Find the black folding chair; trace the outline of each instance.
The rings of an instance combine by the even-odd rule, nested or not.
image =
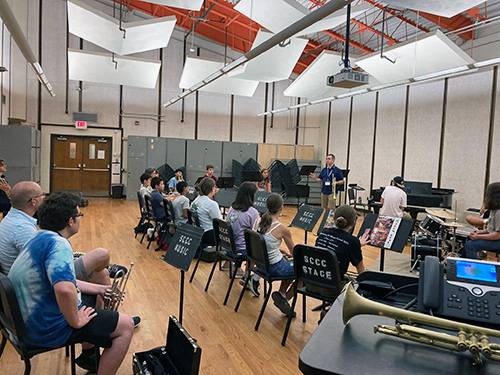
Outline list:
[[[303,322],[306,322],[306,296],[321,300],[323,304],[323,308],[326,307],[326,303],[333,304],[343,289],[337,256],[332,250],[301,244],[294,246],[294,272],[297,283],[300,281],[304,282],[304,287],[300,288],[295,288],[293,300],[291,307],[291,312],[288,318],[281,345],[285,345],[297,299],[299,293],[303,295]]]
[[[151,208],[151,213],[155,224],[154,227],[154,232],[157,233],[160,238],[160,236],[161,232],[164,227],[166,223],[166,219],[158,220],[156,217],[152,208],[153,206],[152,202],[152,198],[148,195],[147,194],[143,197],[145,197],[145,204],[147,209]],[[147,249],[149,249],[152,241],[154,240],[154,234],[153,232],[153,236],[148,240],[148,244]]]
[[[281,277],[275,277],[270,275],[270,266],[268,252],[264,236],[261,234],[252,230],[247,229],[244,233],[247,252],[248,269],[245,284],[240,295],[237,303],[235,307],[235,312],[239,311],[238,310],[249,281],[251,272],[253,272],[262,278],[266,282],[270,284],[267,292],[265,287],[264,289],[264,300],[258,319],[254,328],[257,332],[270,296],[272,292],[272,284],[274,281],[293,280],[295,276]],[[250,267],[251,263],[255,266]]]
[[[176,229],[176,218],[175,213],[172,202],[168,199],[163,199],[163,205],[165,213],[165,219],[163,220],[164,224],[162,230],[161,228],[161,233],[158,234],[159,238],[159,243],[162,243],[162,241],[165,241],[165,238],[170,228]]]
[[[0,359],[8,340],[12,345],[21,357],[25,364],[25,368],[24,375],[30,374],[31,370],[31,364],[30,359],[36,355],[60,348],[44,348],[28,349],[24,339],[26,332],[26,327],[23,320],[15,291],[11,280],[7,277],[0,276],[0,328],[2,336],[2,341],[0,344]],[[76,375],[75,357],[75,346],[70,344],[71,358],[71,374]],[[66,357],[69,353],[66,346]]]
[[[137,191],[137,195],[140,209],[140,212],[141,216],[139,221],[138,226],[140,226],[144,224],[150,224],[152,220],[154,220],[151,209],[147,207],[146,203],[143,198],[140,192],[141,191]],[[147,231],[145,231],[142,236],[140,242],[141,243],[142,243],[144,238],[147,233]],[[135,237],[136,239],[139,232],[135,233]]]
[[[223,304],[226,305],[235,279],[238,268],[240,268],[242,263],[246,260],[246,256],[236,252],[236,246],[231,224],[223,220],[215,218],[213,222],[214,233],[216,245],[216,259],[213,265],[204,291],[207,292],[214,272],[217,264],[217,262],[224,260],[229,261],[231,265],[234,261],[234,273],[231,266],[230,268],[230,281]]]

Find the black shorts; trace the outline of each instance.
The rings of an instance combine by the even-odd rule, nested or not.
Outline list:
[[[97,315],[92,319],[83,327],[80,329],[75,329],[66,343],[65,346],[70,344],[87,342],[103,348],[110,348],[112,345],[112,340],[110,336],[116,329],[118,323],[119,313],[115,311],[104,310],[96,308]]]
[[[81,296],[82,304],[86,306],[93,307],[95,308],[96,306],[97,299],[97,295],[93,295],[83,294],[82,292]]]

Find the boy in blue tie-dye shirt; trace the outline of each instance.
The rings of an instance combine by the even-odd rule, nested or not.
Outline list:
[[[75,280],[73,253],[68,238],[77,233],[83,216],[78,207],[79,198],[67,193],[54,193],[47,198],[41,206],[38,213],[41,230],[24,246],[8,274],[13,283],[27,330],[25,341],[29,347],[59,347],[78,342],[94,344],[105,348],[99,363],[99,374],[115,374],[128,350],[135,322],[127,315],[82,304],[81,293],[103,297],[107,286]],[[102,306],[102,299],[98,299],[97,306]]]

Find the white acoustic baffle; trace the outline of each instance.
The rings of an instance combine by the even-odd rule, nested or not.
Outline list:
[[[466,65],[474,63],[473,59],[440,31],[437,30],[421,36],[415,41],[409,41],[389,47],[383,51],[384,55],[396,62],[394,63],[380,56],[380,52],[378,52],[359,58],[356,64],[379,81],[383,83],[399,81],[415,77],[430,75],[436,72],[445,71],[449,69],[464,67],[463,70],[467,70]]]
[[[479,4],[484,3],[484,0],[408,0],[384,0],[383,2],[391,6],[395,6],[429,13],[448,18],[452,17],[476,6]]]
[[[311,11],[299,3],[295,0],[241,0],[235,5],[234,9],[255,21],[270,31],[276,33],[284,29],[310,13]],[[346,7],[323,19],[303,30],[298,35],[305,35],[329,29],[332,29],[346,22]],[[351,18],[353,18],[369,9],[369,4],[362,4],[351,7]]]
[[[68,24],[70,33],[110,51],[120,55],[124,55],[147,51],[155,49],[163,48],[167,46],[176,23],[176,17],[172,16],[147,20],[126,23],[122,22],[122,27],[124,31],[119,29],[119,21],[116,19],[100,11],[93,8],[78,0],[68,0],[67,4],[68,8]]]
[[[264,82],[274,82],[284,80],[289,78],[306,45],[309,41],[304,38],[291,38],[284,43],[283,47],[276,46],[267,51],[250,61],[228,73],[232,77],[242,78],[247,79]],[[252,49],[264,42],[273,36],[273,33],[266,32],[260,29],[252,45]]]
[[[112,60],[112,53],[99,53],[68,49],[68,57],[69,79],[73,80],[130,86],[155,89],[161,64],[159,61],[115,56],[116,65]]]
[[[179,88],[183,89],[187,89],[208,77],[217,71],[224,67],[224,63],[208,59],[197,57],[187,57],[180,80]],[[250,80],[232,77],[225,75],[213,82],[199,89],[199,91],[211,92],[212,93],[243,96],[248,97],[252,97],[257,89],[259,82]]]
[[[339,88],[332,88],[326,85],[327,76],[338,74],[343,67],[343,65],[341,53],[330,51],[322,51],[320,55],[302,72],[284,92],[284,96],[301,97],[311,99],[319,98],[328,92],[329,96],[333,96],[344,93],[350,90]],[[356,60],[350,57],[351,65],[354,65]]]
[[[201,8],[203,4],[204,0],[140,0],[140,1],[172,7],[185,9],[190,10],[199,11]]]

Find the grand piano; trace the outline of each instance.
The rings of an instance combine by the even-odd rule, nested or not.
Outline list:
[[[406,210],[415,218],[418,212],[424,212],[423,207],[437,207],[452,209],[452,199],[454,191],[453,189],[433,188],[431,182],[405,181],[404,183],[407,193],[407,206]],[[377,214],[381,206],[381,197],[384,187],[371,190],[371,197],[369,200],[369,206],[373,207]]]

